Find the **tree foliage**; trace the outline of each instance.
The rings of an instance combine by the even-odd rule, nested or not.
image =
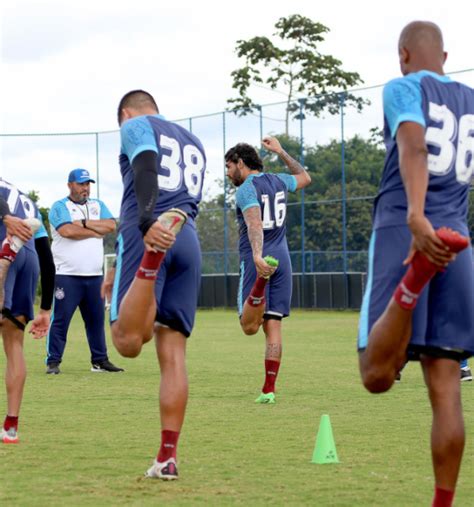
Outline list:
[[[268,85],[271,89],[284,89],[287,97],[286,104],[286,134],[288,134],[289,117],[300,109],[300,103],[295,99],[303,94],[307,99],[301,101],[304,112],[319,116],[324,110],[334,115],[339,111],[340,103],[340,92],[363,82],[358,73],[345,71],[342,67],[342,62],[334,57],[321,52],[319,48],[329,30],[327,26],[300,15],[297,14],[280,18],[276,24],[274,36],[278,39],[278,45],[265,36],[257,36],[247,40],[237,40],[236,52],[238,57],[244,59],[244,65],[231,73],[233,81],[232,87],[237,91],[239,97],[229,99],[230,109],[240,115],[248,114],[259,107],[248,94],[252,84]],[[344,96],[345,104],[354,106],[360,111],[366,102],[363,98],[346,93]]]

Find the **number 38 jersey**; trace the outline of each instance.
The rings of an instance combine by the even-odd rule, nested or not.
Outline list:
[[[201,199],[203,180],[206,164],[205,152],[201,143],[197,137],[182,127],[165,120],[163,116],[157,114],[136,117],[124,122],[121,127],[121,144],[120,165],[124,188],[121,206],[120,220],[121,226],[138,225],[138,208],[134,188],[134,176],[131,164],[136,156],[143,151],[154,151],[158,154],[157,174],[159,190],[159,194],[154,212],[156,216],[173,207],[180,208],[194,219],[198,212],[198,205]]]
[[[239,250],[242,255],[251,254],[252,252],[247,232],[247,227],[242,212],[252,207],[260,207],[264,236],[264,250],[268,251],[275,247],[283,246],[287,249],[286,236],[286,215],[287,193],[296,191],[297,183],[296,179],[293,175],[281,173],[281,174],[263,173],[249,175],[236,191],[237,218],[239,225]]]
[[[474,90],[447,77],[427,71],[421,71],[391,81],[385,86],[383,95],[384,107],[384,134],[387,151],[381,183],[374,210],[374,228],[406,224],[407,202],[399,167],[399,156],[396,141],[397,130],[402,122],[415,122],[425,127],[425,138],[428,151],[428,161],[429,181],[425,205],[425,214],[435,227],[444,225],[452,227],[463,233],[467,233],[466,219],[467,215],[469,186],[474,165]]]

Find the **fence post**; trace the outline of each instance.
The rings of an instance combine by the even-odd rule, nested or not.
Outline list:
[[[100,197],[100,190],[99,169],[99,135],[96,131],[95,135],[96,153],[96,174],[97,184],[96,188],[97,198],[98,200]]]
[[[224,172],[223,176],[224,184],[224,248],[224,279],[225,283],[224,292],[224,306],[227,307],[228,305],[228,235],[227,212],[227,186],[226,167],[224,161]],[[223,140],[223,159],[225,159],[226,147],[226,113],[225,110],[222,114]]]
[[[345,149],[344,126],[344,105],[346,94],[342,92],[339,96],[340,106],[341,128],[341,179],[342,201],[342,238],[343,260],[344,291],[344,300],[345,306],[347,309],[349,305],[348,282],[348,277],[347,273],[348,269],[347,262],[347,221],[346,198],[346,185],[345,162]]]
[[[305,191],[304,188],[300,191],[301,195],[300,219],[301,229],[301,272],[302,276],[301,283],[301,307],[304,307],[305,301],[304,295],[305,293],[304,287],[306,270],[305,247]],[[305,160],[304,149],[304,119],[305,121],[304,109],[306,102],[306,98],[298,99],[299,105],[299,113],[297,117],[300,122],[300,147],[299,162],[304,167]]]

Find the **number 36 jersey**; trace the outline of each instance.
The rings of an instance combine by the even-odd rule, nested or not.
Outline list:
[[[156,216],[173,207],[180,208],[194,219],[198,212],[198,205],[201,199],[204,174],[206,166],[206,161],[204,149],[198,138],[182,127],[165,120],[163,116],[157,114],[136,117],[124,122],[121,127],[121,144],[120,165],[124,188],[121,206],[120,220],[121,226],[138,226],[138,208],[134,188],[134,175],[131,165],[135,157],[143,151],[155,151],[158,157],[157,170],[159,193],[154,212]]]
[[[295,192],[297,185],[296,179],[293,175],[281,173],[276,174],[268,173],[250,174],[237,190],[236,195],[237,217],[239,225],[239,248],[241,255],[252,254],[251,246],[248,237],[246,224],[242,212],[252,207],[260,207],[264,236],[264,252],[275,247],[283,246],[287,248],[286,237],[286,215],[287,195],[288,191]]]
[[[434,226],[450,226],[463,233],[467,233],[466,220],[467,216],[469,187],[474,166],[474,90],[467,86],[451,80],[449,77],[426,71],[421,71],[391,81],[385,86],[383,94],[384,110],[384,135],[387,151],[381,183],[374,210],[374,228],[406,224],[407,202],[399,167],[399,157],[396,139],[397,130],[403,122],[415,122],[425,127],[425,139],[428,151],[428,161],[429,181],[425,205],[425,214]]]

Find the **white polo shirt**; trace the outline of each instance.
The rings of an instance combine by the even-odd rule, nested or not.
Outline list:
[[[102,238],[70,239],[61,236],[58,231],[62,225],[70,223],[76,220],[90,220],[113,219],[112,215],[104,203],[97,199],[89,199],[83,204],[77,204],[67,197],[54,203],[50,210],[49,215],[52,237],[52,251],[57,275],[93,276],[102,275],[103,271],[103,259],[104,251]]]

